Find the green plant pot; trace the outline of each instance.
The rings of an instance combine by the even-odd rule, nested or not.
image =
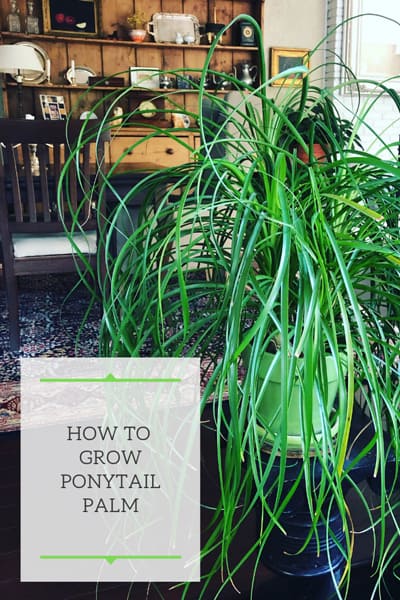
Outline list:
[[[275,354],[265,353],[261,358],[258,378],[263,381],[269,372],[269,382],[262,395],[261,400],[257,408],[257,413],[261,421],[268,424],[267,430],[260,426],[260,431],[266,442],[273,442],[276,436],[280,433],[281,427],[282,401],[281,366],[278,360],[271,366],[275,358]],[[303,391],[300,383],[297,378],[294,383],[288,403],[287,416],[287,438],[289,447],[298,450],[302,448],[302,429],[301,408],[303,401]],[[338,377],[336,360],[331,356],[326,356],[327,388],[326,406],[328,415],[332,413],[335,399],[338,389]],[[312,404],[312,421],[315,440],[320,439],[322,432],[322,421],[316,393],[314,392],[311,400]],[[302,369],[302,359],[298,360],[298,367]],[[335,434],[335,422],[332,427]]]

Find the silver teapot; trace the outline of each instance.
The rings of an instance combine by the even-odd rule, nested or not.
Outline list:
[[[211,80],[213,89],[220,90],[225,90],[230,88],[231,84],[231,83],[227,77],[227,73],[223,71],[221,71],[219,75],[213,74]]]
[[[258,74],[258,69],[256,65],[252,65],[248,62],[244,62],[237,65],[239,68],[239,75],[237,71],[237,67],[234,67],[234,72],[236,77],[244,84],[249,86],[253,85]]]

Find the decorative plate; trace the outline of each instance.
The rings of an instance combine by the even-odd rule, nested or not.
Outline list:
[[[17,41],[16,45],[22,45],[30,47],[34,49],[40,62],[42,66],[42,74],[35,71],[23,71],[23,82],[37,84],[41,83],[47,79],[47,61],[49,60],[49,56],[47,52],[41,47],[33,43],[26,41],[18,42]],[[11,76],[15,79],[16,79],[16,76]]]
[[[75,66],[75,84],[80,85],[89,85],[89,77],[96,76],[96,72],[88,67],[84,66]],[[66,71],[65,77],[70,84],[74,83],[72,76],[73,71],[71,67]]]
[[[139,111],[143,111],[141,115],[143,117],[147,118],[151,118],[155,116],[157,111],[157,107],[156,106],[152,101],[148,100],[144,100],[139,104],[138,109]]]

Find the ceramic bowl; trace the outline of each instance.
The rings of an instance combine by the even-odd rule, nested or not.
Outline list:
[[[143,42],[145,38],[146,34],[146,30],[140,29],[132,29],[130,30],[129,31],[129,36],[131,40],[137,43],[139,42]]]

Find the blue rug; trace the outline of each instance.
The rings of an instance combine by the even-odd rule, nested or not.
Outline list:
[[[100,307],[95,307],[80,333],[80,327],[89,303],[89,294],[82,284],[76,287],[77,279],[75,275],[65,274],[60,276],[51,275],[32,277],[23,277],[19,278],[20,298],[20,310],[21,346],[19,352],[11,352],[9,345],[8,314],[6,306],[4,288],[0,288],[0,382],[20,381],[19,357],[50,356],[97,356],[98,346],[97,338],[101,313]]]

